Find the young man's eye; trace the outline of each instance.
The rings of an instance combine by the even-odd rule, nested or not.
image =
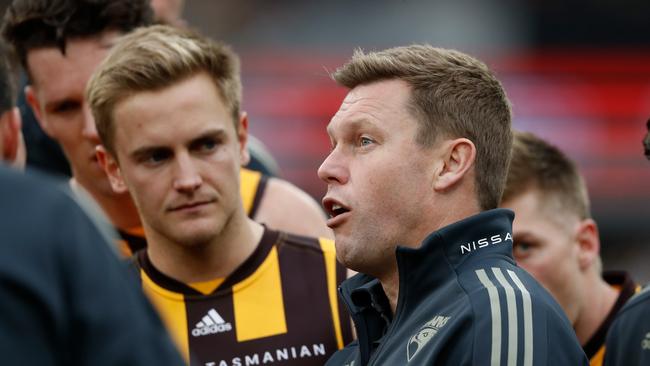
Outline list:
[[[71,101],[67,101],[59,104],[55,106],[52,110],[55,113],[65,113],[69,112],[74,111],[80,108],[80,103],[75,102]]]
[[[219,142],[217,139],[211,138],[205,138],[197,141],[192,144],[191,149],[192,150],[200,152],[212,152],[217,146]]]
[[[167,160],[168,160],[171,155],[172,154],[168,151],[161,150],[159,151],[153,151],[150,153],[142,157],[141,161],[146,164],[151,165],[157,165]]]
[[[524,257],[529,256],[534,246],[529,243],[521,241],[515,241],[513,247],[513,254],[517,257]]]

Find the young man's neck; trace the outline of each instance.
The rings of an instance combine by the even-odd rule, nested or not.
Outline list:
[[[186,284],[207,281],[219,278],[225,278],[238,268],[255,250],[259,244],[264,231],[262,226],[244,215],[235,222],[229,222],[219,236],[215,237],[212,241],[203,245],[187,246],[172,242],[145,226],[145,230],[148,241],[147,253],[152,264],[160,271],[168,276]]]
[[[588,342],[605,320],[612,309],[618,297],[619,292],[609,285],[599,275],[598,280],[590,281],[593,283],[586,283],[587,288],[591,288],[588,298],[583,305],[584,306],[578,318],[573,325],[578,339],[583,346]]]

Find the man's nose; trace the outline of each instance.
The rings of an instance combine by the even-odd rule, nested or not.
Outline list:
[[[329,184],[346,184],[349,178],[349,172],[343,160],[345,160],[337,150],[333,150],[326,158],[318,169],[318,175],[320,179]]]
[[[83,135],[84,137],[96,142],[97,142],[99,145],[100,141],[95,123],[95,121],[90,108],[88,104],[84,103],[82,107],[82,116],[84,125],[83,126]]]
[[[173,183],[173,189],[183,192],[190,192],[194,191],[200,187],[202,183],[202,179],[199,170],[196,166],[195,163],[189,154],[178,154],[175,165],[175,177]]]

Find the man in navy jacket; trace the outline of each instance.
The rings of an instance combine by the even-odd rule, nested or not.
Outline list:
[[[328,224],[335,232],[337,257],[343,264],[361,273],[342,284],[341,291],[354,319],[359,340],[333,356],[326,365],[584,365],[588,362],[561,308],[533,278],[516,266],[512,258],[512,211],[497,209],[504,185],[512,142],[510,106],[502,86],[483,63],[458,51],[416,45],[369,53],[357,52],[349,62],[334,73],[334,80],[351,90],[327,128],[333,148],[319,169],[319,176],[329,185],[323,204],[330,215]]]

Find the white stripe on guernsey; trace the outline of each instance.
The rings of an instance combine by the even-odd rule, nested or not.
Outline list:
[[[203,322],[205,326],[215,325],[213,324],[215,324],[213,320],[207,315],[205,315],[202,319]]]
[[[518,326],[516,300],[514,290],[502,273],[501,269],[492,267],[492,272],[505,291],[506,297],[508,317],[508,357],[507,366],[516,366],[517,362]]]
[[[492,331],[491,360],[491,366],[500,366],[501,350],[501,317],[500,308],[501,308],[497,290],[486,274],[485,270],[480,269],[475,271],[479,280],[487,290],[490,303],[491,315],[492,325],[491,323]]]
[[[509,275],[522,294],[523,303],[524,327],[524,361],[523,366],[532,366],[533,362],[533,332],[532,309],[532,303],[530,294],[514,271],[508,270]]]
[[[212,309],[208,311],[208,315],[218,324],[224,324],[225,322],[223,318],[217,313],[215,309]]]

